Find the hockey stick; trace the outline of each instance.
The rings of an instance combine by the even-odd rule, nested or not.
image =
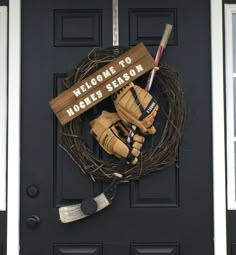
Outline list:
[[[85,199],[79,204],[72,205],[66,206],[59,208],[60,219],[62,223],[67,223],[82,219],[99,211],[103,209],[111,204],[116,194],[117,186],[123,178],[122,174],[127,166],[127,159],[123,157],[120,161],[119,169],[122,170],[118,173],[114,173],[114,178],[112,181],[104,191],[104,192],[100,194],[94,198],[89,198]],[[156,66],[151,72],[146,85],[145,90],[148,91],[150,90],[152,85],[153,79],[158,69],[159,62],[165,48],[166,48],[169,37],[172,29],[172,25],[166,24],[164,32],[159,46],[157,52],[155,59]],[[132,125],[131,129],[127,138],[127,143],[130,144],[135,134],[136,126]]]
[[[160,60],[161,57],[167,45],[172,29],[172,25],[168,24],[166,24],[162,38],[156,54],[155,59],[156,67],[151,70],[153,71],[151,71],[146,85],[145,88],[146,91],[150,91],[152,85],[153,79],[154,78],[156,73],[159,68],[158,68]],[[127,142],[130,143],[131,143],[132,139],[135,134],[136,128],[138,128],[134,125],[132,125],[130,131],[129,137],[127,138]]]

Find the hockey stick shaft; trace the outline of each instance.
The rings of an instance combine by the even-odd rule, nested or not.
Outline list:
[[[172,29],[172,25],[168,24],[166,24],[162,38],[156,54],[155,59],[156,67],[158,67],[160,60],[161,57],[167,45]],[[152,71],[151,71],[146,85],[145,88],[146,91],[150,91],[157,69],[158,68],[153,68]],[[137,127],[134,125],[132,125],[128,136],[127,141],[130,144],[132,142],[132,138],[134,137]]]
[[[155,59],[156,67],[158,67],[160,60],[161,57],[167,45],[172,29],[172,25],[168,24],[166,24],[162,38],[159,46],[157,51]],[[151,72],[145,88],[146,91],[149,91],[151,88],[154,76],[155,76],[157,69],[155,68],[153,68]]]

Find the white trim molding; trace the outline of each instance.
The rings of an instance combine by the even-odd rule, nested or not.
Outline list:
[[[226,221],[226,194],[225,171],[225,150],[224,115],[224,96],[223,61],[223,31],[222,0],[211,0],[211,65],[212,75],[211,73],[212,81],[212,132],[213,154],[213,185],[214,217],[214,247],[215,255],[226,255],[227,253]]]
[[[7,156],[6,152],[7,144],[6,140],[7,132],[7,54],[8,46],[7,48],[8,27],[8,23],[7,25],[8,20],[7,15],[8,10],[6,6],[1,6],[0,9],[0,211],[6,211],[6,164]]]
[[[8,96],[9,94],[8,101],[8,166],[7,197],[7,255],[19,255],[19,236],[20,231],[19,227],[20,219],[20,112],[21,70],[21,0],[9,0],[9,57],[8,61],[9,65],[8,68]]]
[[[235,137],[235,118],[234,105],[236,102],[236,98],[234,98],[234,80],[236,76],[233,72],[233,64],[234,66],[233,59],[233,14],[236,14],[236,4],[225,4],[225,59],[226,69],[225,67],[226,75],[226,126],[227,148],[227,202],[228,202],[227,206],[229,210],[236,210],[236,179],[235,156],[235,146],[236,142]]]
[[[213,196],[214,204],[214,245],[215,255],[226,255],[227,253],[226,221],[226,194],[225,171],[225,140],[224,117],[224,85],[223,62],[223,28],[222,5],[222,0],[211,0],[211,63],[212,95],[212,132],[213,154],[213,186],[214,198]]]

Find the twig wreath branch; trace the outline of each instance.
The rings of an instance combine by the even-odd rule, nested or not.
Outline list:
[[[153,87],[151,93],[154,97],[158,97],[157,101],[160,107],[158,114],[163,116],[162,122],[156,118],[155,122],[158,134],[149,139],[140,156],[139,164],[128,166],[123,174],[123,181],[129,181],[139,179],[140,177],[169,166],[173,164],[177,164],[177,158],[178,150],[182,135],[185,116],[185,105],[184,96],[179,77],[177,73],[173,71],[171,67],[165,64],[161,64],[157,73],[153,81]],[[107,99],[105,103],[101,103],[81,116],[78,117],[62,127],[61,138],[62,143],[61,146],[84,173],[90,175],[94,181],[102,181],[109,182],[114,178],[113,174],[119,171],[119,161],[111,156],[108,161],[102,159],[94,153],[93,146],[89,146],[83,133],[83,128],[90,129],[84,125],[85,120],[84,115],[93,116],[101,112],[104,105],[108,104],[109,110],[113,107],[111,99]],[[64,81],[64,90],[68,89],[76,82],[80,81],[116,58],[128,50],[128,48],[118,47],[113,47],[104,49],[96,48],[90,52],[88,56],[79,63],[72,71]],[[133,82],[144,88],[149,74],[145,74]]]

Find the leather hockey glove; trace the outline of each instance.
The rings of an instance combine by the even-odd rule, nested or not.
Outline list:
[[[129,129],[121,121],[119,117],[116,113],[111,113],[106,111],[102,111],[101,115],[97,118],[93,120],[89,123],[91,128],[90,132],[93,134],[100,145],[108,154],[113,155],[119,158],[123,157],[124,158],[128,158],[128,161],[135,165],[138,161],[138,157],[144,142],[144,137],[136,134],[133,139],[130,145],[128,144],[126,140],[129,134]]]
[[[151,95],[151,94],[132,82],[116,93],[114,97],[113,97],[116,110],[121,119],[126,123],[134,124],[136,126],[145,134],[153,134],[157,131],[153,125],[155,116],[156,116],[159,107],[155,99]]]

